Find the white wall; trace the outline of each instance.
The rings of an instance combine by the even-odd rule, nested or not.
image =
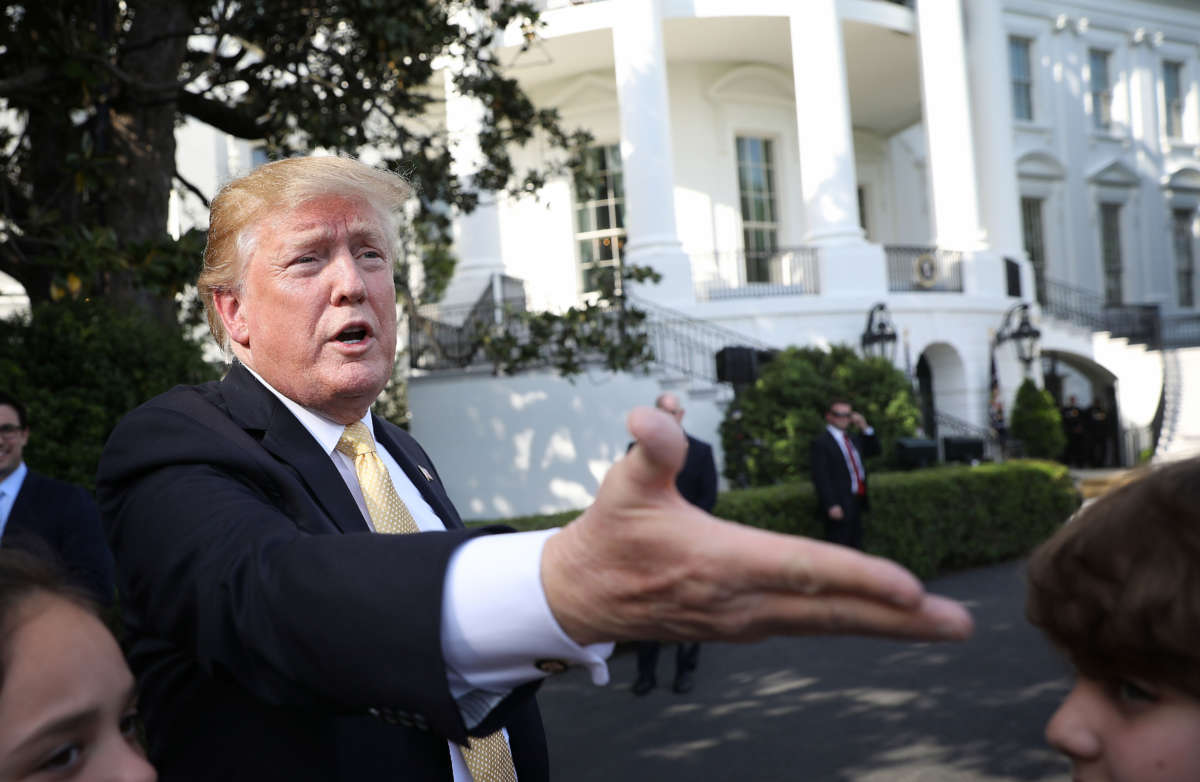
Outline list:
[[[637,405],[651,405],[662,389],[654,378],[593,371],[570,382],[551,373],[535,372],[504,378],[475,375],[411,377],[408,396],[413,415],[411,432],[430,454],[460,514],[467,519],[489,519],[578,508],[589,505],[609,467],[624,454],[630,440],[625,423],[627,413]],[[691,398],[686,392],[677,391],[686,410],[684,426],[691,434],[713,444],[720,472],[723,466],[717,429],[722,413],[711,400]]]

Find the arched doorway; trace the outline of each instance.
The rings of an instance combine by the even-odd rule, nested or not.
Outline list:
[[[916,371],[924,432],[932,439],[938,439],[937,413],[948,414],[960,419],[970,420],[965,366],[956,349],[948,343],[939,342],[928,345],[919,356]]]
[[[1065,432],[1068,439],[1064,460],[1073,466],[1088,467],[1112,467],[1127,463],[1120,434],[1120,412],[1116,388],[1116,375],[1093,360],[1074,353],[1043,349],[1042,356],[1044,387],[1051,394],[1063,415]]]

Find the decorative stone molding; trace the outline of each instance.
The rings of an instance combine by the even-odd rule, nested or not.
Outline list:
[[[1077,36],[1081,36],[1086,34],[1090,26],[1090,21],[1088,17],[1082,16],[1074,19],[1067,14],[1059,14],[1056,18],[1054,24],[1054,32],[1059,33],[1069,31]]]
[[[1145,45],[1151,49],[1157,49],[1162,45],[1165,36],[1162,30],[1152,31],[1144,27],[1139,27],[1132,32],[1129,39],[1132,46]]]

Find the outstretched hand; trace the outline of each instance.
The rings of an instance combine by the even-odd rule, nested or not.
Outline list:
[[[715,518],[686,502],[673,483],[688,448],[683,432],[670,416],[652,408],[639,406],[628,417],[629,430],[638,443],[605,477],[593,506],[547,542],[542,559],[542,579],[549,606],[563,630],[578,643],[642,639],[675,640],[753,640],[772,635],[857,634],[932,640],[962,640],[971,634],[970,614],[958,603],[925,593],[917,578],[893,562],[802,537],[769,532]]]

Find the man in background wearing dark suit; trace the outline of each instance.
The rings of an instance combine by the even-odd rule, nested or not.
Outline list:
[[[83,488],[50,478],[28,469],[23,459],[23,450],[30,436],[25,405],[7,393],[0,392],[0,536],[0,545],[28,548],[34,555],[48,551],[60,559],[61,563],[78,585],[87,589],[101,605],[110,604],[114,596],[112,559],[105,541],[98,511],[90,494]]]
[[[676,477],[676,488],[685,500],[708,513],[712,510],[717,498],[717,475],[711,445],[684,432],[687,438],[687,450],[684,465]],[[656,686],[656,667],[661,644],[657,641],[640,641],[636,644],[638,660],[638,674],[631,691],[637,695],[645,695]],[[677,693],[688,693],[694,687],[694,673],[698,662],[699,642],[681,642],[677,646],[675,676],[672,689]],[[684,413],[677,396],[671,393],[663,393],[656,399],[655,406],[673,417],[681,424]]]
[[[826,428],[811,443],[811,468],[812,480],[818,496],[818,508],[825,525],[826,539],[831,542],[863,550],[863,514],[868,508],[867,480],[864,460],[880,452],[874,431],[860,413],[853,411],[850,404],[844,400],[834,399],[825,413]],[[850,435],[848,429],[851,424],[861,431],[859,435]]]

